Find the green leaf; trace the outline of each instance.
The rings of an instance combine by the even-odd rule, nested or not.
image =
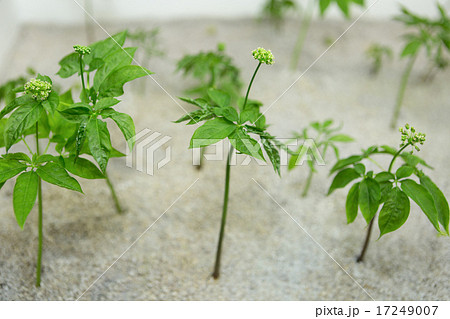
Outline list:
[[[356,183],[350,188],[346,201],[346,209],[347,223],[349,224],[353,222],[356,219],[358,210],[358,204],[359,188],[359,184],[361,183]]]
[[[63,188],[68,188],[66,189],[77,191],[82,193],[82,190],[77,180],[70,176],[64,168],[58,164],[51,162],[39,167],[35,172],[45,181]]]
[[[75,175],[87,179],[101,179],[105,178],[102,172],[98,169],[96,165],[84,158],[75,158],[75,156],[71,156],[64,159],[64,163],[66,170]]]
[[[92,155],[96,161],[99,165],[103,173],[105,172],[109,158],[111,146],[110,137],[109,132],[107,128],[107,124],[99,119],[91,118],[87,125],[86,131],[87,137],[89,144],[89,148]]]
[[[213,113],[217,116],[221,116],[228,120],[232,122],[237,122],[239,118],[237,111],[232,107],[230,106],[226,107],[214,107],[213,109]]]
[[[17,108],[17,107],[31,103],[33,103],[36,101],[28,94],[26,94],[14,99],[8,104],[0,111],[0,119],[4,118],[3,117],[11,112]]]
[[[92,49],[92,53],[88,56],[92,59],[104,59],[109,53],[121,48],[124,44],[127,36],[127,32],[126,30],[105,39],[97,42],[88,46]]]
[[[338,134],[329,138],[328,140],[332,142],[345,142],[345,143],[354,141],[354,139],[347,135],[342,134]]]
[[[225,92],[213,88],[209,88],[208,91],[208,95],[211,99],[213,101],[219,106],[221,107],[225,107],[230,106],[230,95]]]
[[[414,172],[414,168],[409,166],[402,166],[398,168],[395,174],[399,180],[400,179],[402,178],[409,177]]]
[[[35,101],[28,104],[22,106],[13,112],[9,118],[5,128],[5,132],[6,150],[8,151],[18,138],[20,138],[23,132],[28,128],[35,124],[39,119],[42,108],[41,103]]]
[[[357,173],[362,176],[365,174],[366,169],[365,165],[361,163],[358,163],[354,165],[354,168]]]
[[[209,106],[206,100],[198,98],[197,99],[193,99],[189,98],[179,97],[179,99],[187,103],[200,107],[201,109],[205,109]]]
[[[330,4],[331,0],[319,0],[320,13],[322,17]]]
[[[381,196],[381,192],[379,184],[372,178],[368,177],[363,180],[360,184],[359,189],[358,199],[359,205],[360,210],[367,223],[369,223],[375,215],[378,209],[380,202]]]
[[[278,149],[274,143],[269,139],[261,137],[261,140],[264,148],[269,158],[276,173],[280,176],[280,155]]]
[[[356,163],[362,160],[363,158],[363,156],[358,155],[354,155],[347,158],[339,160],[336,163],[332,168],[330,171],[330,175],[340,169],[352,164]]]
[[[128,144],[130,151],[133,149],[135,141],[135,126],[132,118],[128,114],[118,112],[112,109],[106,109],[101,112],[101,116],[104,118],[111,118],[117,125],[123,134]]]
[[[87,117],[86,119],[82,119],[81,123],[79,125],[75,138],[75,158],[77,158],[82,151],[86,137],[86,129],[88,121]]]
[[[408,43],[407,43],[403,50],[401,54],[401,57],[404,57],[410,55],[415,55],[421,46],[422,44],[423,43],[419,40],[414,40]]]
[[[7,160],[24,161],[31,164],[31,160],[29,156],[27,154],[20,152],[16,153],[8,153],[3,155],[2,157]]]
[[[435,207],[437,211],[438,215],[438,220],[444,228],[448,235],[449,233],[449,205],[444,195],[441,190],[437,187],[429,177],[423,174],[420,178],[420,184],[425,187],[432,196],[434,201]]]
[[[406,179],[401,181],[401,187],[404,192],[419,206],[435,228],[440,234],[441,232],[438,222],[438,214],[434,202],[432,195],[428,191],[424,186],[418,184],[414,181],[410,179]]]
[[[67,120],[73,122],[79,122],[85,118],[86,118],[91,114],[91,110],[88,104],[80,102],[81,103],[76,103],[72,105],[72,106],[61,111],[59,111],[62,116]]]
[[[42,104],[44,108],[49,114],[53,114],[56,110],[59,104],[59,96],[55,91],[51,91],[47,99],[48,100],[43,101]]]
[[[104,60],[104,64],[99,68],[94,77],[94,90],[98,91],[102,83],[113,71],[117,69],[132,64],[133,57],[137,48],[133,47],[129,48],[120,48],[116,50],[107,56],[106,56]]]
[[[260,160],[265,161],[262,152],[260,144],[255,140],[249,136],[247,132],[246,132],[241,128],[236,128],[228,137],[230,142],[235,148],[235,149],[241,153],[249,155],[255,158]]]
[[[336,0],[337,3],[339,8],[340,8],[342,12],[346,18],[350,18],[350,14],[348,4],[348,0]]]
[[[108,97],[115,97],[120,96],[124,94],[123,88],[124,84],[135,79],[145,76],[153,74],[154,73],[140,66],[134,65],[128,65],[115,70],[106,77],[102,83],[99,88],[99,98]]]
[[[345,187],[346,185],[355,179],[361,176],[360,175],[354,168],[346,168],[341,171],[337,174],[336,175],[332,182],[327,195],[329,195],[336,189]]]
[[[23,163],[16,160],[2,159],[0,159],[0,183],[4,182],[22,172],[23,171],[27,169],[27,165]]]
[[[190,142],[190,148],[195,148],[207,146],[215,143],[222,140],[230,135],[235,131],[237,126],[233,123],[223,118],[215,118],[215,119],[207,121],[201,126],[195,130]]]
[[[402,226],[406,221],[409,215],[410,209],[410,202],[408,196],[401,190],[397,186],[391,189],[388,195],[388,199],[384,204],[380,212],[379,216],[378,221],[380,232],[379,238],[388,233],[396,230]]]
[[[60,69],[56,74],[60,76],[62,78],[67,78],[80,71],[79,60],[79,54],[75,52],[72,53],[66,56],[59,62],[60,68]]]
[[[114,98],[108,97],[106,98],[105,98],[98,100],[94,107],[94,110],[97,111],[112,107],[119,103],[120,101]]]
[[[13,206],[16,219],[20,227],[23,229],[24,224],[36,201],[37,194],[38,190],[39,179],[37,174],[33,171],[23,173],[17,178],[13,193]]]
[[[381,172],[375,176],[375,180],[380,183],[383,182],[389,181],[393,181],[395,178],[395,177],[392,173],[388,172]]]

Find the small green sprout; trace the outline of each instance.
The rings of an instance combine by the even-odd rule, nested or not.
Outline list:
[[[379,238],[386,234],[394,231],[401,227],[409,217],[410,209],[410,199],[416,203],[429,220],[437,232],[442,235],[449,235],[449,206],[447,200],[442,192],[429,177],[422,170],[419,165],[431,168],[423,159],[404,150],[410,146],[417,151],[421,151],[417,145],[422,145],[425,141],[425,134],[417,132],[413,127],[407,124],[400,129],[401,135],[401,144],[398,150],[388,146],[371,146],[361,154],[338,160],[331,170],[330,174],[337,172],[329,189],[329,195],[336,189],[343,188],[355,180],[360,179],[360,181],[353,184],[348,193],[346,203],[347,222],[352,223],[356,218],[359,210],[369,226],[363,248],[357,260],[359,262],[363,261],[370,239],[372,229],[376,216],[379,210],[378,222],[380,233]],[[392,156],[388,169],[384,170],[371,156],[380,154]],[[362,162],[366,158],[382,169],[376,175],[373,170],[366,172],[366,167]],[[398,156],[402,158],[404,163],[393,173],[393,165]],[[410,177],[414,175],[418,178],[419,184]]]
[[[267,0],[264,5],[262,11],[262,16],[270,19],[278,29],[285,15],[290,11],[294,11],[297,7],[295,1],[291,0]]]
[[[254,79],[262,63],[273,64],[273,57],[270,51],[259,48],[254,51],[259,62],[249,83],[245,98],[238,101],[238,107],[233,107],[231,97],[227,92],[211,88],[207,90],[208,97],[194,99],[180,98],[185,102],[195,105],[198,109],[181,117],[175,123],[188,121],[188,125],[204,123],[196,129],[191,138],[190,148],[202,148],[228,138],[231,144],[227,159],[226,170],[224,199],[221,224],[213,275],[215,279],[219,278],[222,247],[226,223],[230,177],[230,162],[235,148],[240,154],[245,154],[265,162],[265,157],[261,148],[263,148],[275,171],[280,175],[280,167],[279,142],[266,131],[265,116],[260,112],[261,102],[247,99]],[[258,137],[259,141],[254,138]]]
[[[392,59],[393,55],[392,49],[386,46],[376,43],[374,43],[369,46],[365,52],[367,58],[371,61],[371,65],[370,72],[373,75],[377,75],[380,71],[384,61],[387,59]]]

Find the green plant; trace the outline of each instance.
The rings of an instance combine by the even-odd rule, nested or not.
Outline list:
[[[59,62],[60,68],[57,74],[64,79],[76,74],[80,77],[82,88],[80,95],[80,102],[74,103],[69,91],[66,96],[67,101],[63,103],[58,111],[61,116],[57,119],[72,123],[73,130],[61,128],[61,122],[55,121],[54,126],[58,126],[61,130],[70,134],[58,135],[52,138],[57,143],[56,150],[61,154],[65,154],[69,157],[73,167],[83,164],[83,160],[78,158],[82,154],[91,155],[99,166],[111,191],[117,211],[122,213],[122,208],[106,170],[109,159],[113,157],[119,157],[124,155],[112,146],[106,120],[109,119],[115,122],[123,134],[131,151],[134,145],[135,128],[133,120],[129,115],[117,111],[113,109],[120,101],[115,98],[124,94],[123,86],[128,82],[153,73],[138,65],[132,65],[133,57],[137,47],[122,47],[128,33],[124,31],[104,40],[95,43],[87,47],[75,45],[75,51],[65,57]]]
[[[393,55],[392,49],[387,46],[382,45],[377,43],[374,43],[369,46],[365,52],[366,56],[370,61],[371,65],[370,69],[370,73],[373,75],[377,75],[380,71],[382,66],[385,59],[392,59]]]
[[[320,16],[324,17],[327,10],[330,6],[331,3],[335,2],[338,7],[345,17],[348,19],[350,18],[350,8],[352,4],[356,4],[364,7],[364,0],[310,0],[309,1],[301,17],[301,22],[299,34],[296,41],[291,59],[291,67],[294,71],[297,67],[310,26],[314,9],[317,1],[319,6]]]
[[[180,98],[185,102],[196,105],[199,109],[185,115],[176,121],[176,123],[188,121],[188,125],[197,124],[204,121],[206,122],[196,129],[192,136],[189,148],[204,147],[228,138],[231,144],[228,155],[226,170],[224,199],[222,217],[213,276],[216,280],[220,274],[221,253],[227,215],[230,174],[230,162],[234,149],[243,154],[249,155],[257,159],[265,161],[261,145],[265,151],[276,172],[280,175],[280,160],[278,148],[279,143],[266,131],[265,116],[260,112],[261,102],[248,99],[251,86],[260,67],[263,63],[269,65],[274,63],[272,52],[259,48],[252,52],[254,58],[259,61],[248,86],[245,98],[238,101],[238,108],[232,107],[230,94],[213,88],[208,89],[208,98],[211,102],[201,98],[196,99]],[[261,144],[251,136],[259,136]]]
[[[70,176],[59,158],[48,153],[49,142],[43,153],[39,149],[39,138],[49,138],[49,118],[55,113],[59,103],[59,96],[52,88],[52,82],[49,77],[38,74],[37,78],[31,80],[20,88],[14,89],[14,92],[24,93],[20,96],[15,98],[0,111],[0,118],[4,125],[1,132],[4,137],[0,146],[5,146],[7,152],[0,158],[0,188],[8,180],[18,175],[15,184],[13,194],[13,207],[17,222],[22,229],[28,216],[35,204],[37,197],[38,203],[38,252],[36,274],[36,286],[40,286],[41,276],[43,232],[43,209],[41,180],[52,184],[75,191],[82,192],[81,188],[77,180]],[[21,152],[9,153],[10,148],[17,143],[23,143],[29,151],[29,155]],[[35,150],[33,151],[24,138],[30,135],[35,137]],[[3,117],[11,113],[8,119]]]
[[[149,30],[142,29],[138,29],[133,32],[128,32],[127,39],[131,40],[132,43],[141,48],[144,54],[144,58],[143,65],[147,66],[149,61],[153,57],[159,57],[164,56],[165,52],[160,46],[159,36],[159,32],[160,32],[159,28],[154,28]]]
[[[431,19],[417,15],[412,13],[404,7],[401,8],[402,14],[394,18],[401,22],[406,26],[416,29],[413,33],[409,33],[404,36],[406,43],[401,53],[401,58],[409,58],[406,67],[402,75],[396,99],[393,116],[391,122],[391,127],[395,129],[403,101],[406,89],[413,67],[421,49],[425,49],[426,55],[432,65],[441,70],[447,67],[448,63],[448,59],[443,55],[450,50],[450,20],[443,7],[437,4],[440,17],[436,19]]]
[[[182,72],[184,76],[190,76],[198,80],[198,85],[187,91],[188,94],[194,94],[204,96],[208,99],[207,92],[209,88],[214,88],[228,92],[234,101],[239,96],[242,86],[239,69],[233,64],[232,58],[225,54],[225,43],[219,43],[216,51],[201,52],[194,55],[186,55],[177,62],[177,67],[176,71]]]
[[[354,139],[346,135],[337,133],[337,132],[341,130],[341,126],[337,127],[333,127],[333,120],[327,120],[322,123],[320,122],[313,122],[307,127],[303,129],[302,133],[294,133],[294,138],[306,141],[311,139],[314,141],[316,150],[319,151],[324,160],[328,150],[332,147],[337,161],[339,158],[339,150],[336,143],[345,143],[352,142]],[[302,160],[309,148],[303,142],[296,151],[290,152],[291,156],[288,165],[288,169],[291,170],[296,167],[299,160]],[[309,169],[309,173],[302,194],[303,198],[307,196],[313,175],[316,172],[314,159],[311,158],[307,161]],[[310,128],[314,130],[313,134],[308,133]]]
[[[20,76],[13,79],[9,80],[0,86],[0,102],[4,101],[5,105],[10,103],[10,102],[16,98],[18,92],[15,92],[14,89],[20,86],[23,86],[27,81],[26,77],[24,76]],[[36,72],[31,68],[27,68],[27,72],[28,76],[36,76]]]
[[[280,24],[284,17],[287,12],[295,10],[297,6],[295,1],[289,0],[267,0],[264,4],[262,11],[262,16],[268,18],[275,24],[278,28]]]
[[[400,148],[396,149],[388,146],[372,146],[359,155],[354,155],[338,161],[332,168],[330,173],[336,173],[328,193],[331,194],[334,190],[345,187],[349,183],[359,179],[360,181],[353,184],[348,193],[346,203],[347,222],[351,223],[357,218],[358,208],[369,226],[362,250],[357,260],[359,262],[363,261],[369,242],[372,229],[379,207],[383,206],[379,212],[378,223],[381,237],[400,228],[406,222],[410,212],[410,198],[418,205],[440,235],[449,235],[449,208],[448,203],[443,193],[419,167],[419,165],[429,167],[422,159],[413,154],[413,150],[420,151],[419,145],[423,144],[425,140],[425,134],[416,132],[414,128],[406,124],[404,128],[400,128],[401,140]],[[376,174],[372,171],[366,172],[366,168],[362,161],[368,159],[376,163],[370,156],[383,154],[392,156],[388,169],[383,169],[380,165],[381,171]],[[393,172],[395,160],[399,157],[403,159],[404,163]],[[411,178],[414,174],[418,178],[419,184]],[[404,150],[411,146],[410,153]]]

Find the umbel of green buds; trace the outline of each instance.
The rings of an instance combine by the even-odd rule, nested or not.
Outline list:
[[[406,124],[405,127],[400,127],[399,131],[400,131],[402,135],[401,138],[402,142],[400,145],[401,147],[409,144],[413,146],[417,151],[420,151],[420,149],[416,144],[424,145],[422,144],[426,141],[425,137],[425,133],[416,132],[415,128],[411,126],[408,124]]]
[[[52,87],[52,85],[48,82],[42,80],[36,79],[32,79],[24,85],[25,93],[30,94],[35,100],[39,100],[43,101],[47,99],[51,91]]]
[[[266,63],[264,64],[270,65],[274,64],[274,57],[270,50],[267,50],[263,48],[260,47],[252,51],[252,53],[253,57],[261,63]]]
[[[86,46],[76,45],[73,46],[73,47],[76,53],[80,54],[81,55],[86,55],[91,53],[91,48]]]

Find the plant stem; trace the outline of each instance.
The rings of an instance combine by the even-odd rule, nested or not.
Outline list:
[[[36,279],[36,287],[40,287],[41,279],[41,269],[42,259],[43,237],[43,218],[42,195],[42,182],[40,177],[38,177],[38,238],[38,254],[37,258]],[[39,156],[39,130],[38,123],[36,123],[36,155]]]
[[[200,170],[202,169],[203,163],[204,160],[203,160],[205,149],[206,148],[202,147],[200,149],[200,153],[199,164],[197,165],[197,169]]]
[[[312,179],[313,175],[313,171],[310,169],[306,182],[304,189],[302,193],[302,197],[306,197],[308,193]]]
[[[406,147],[410,145],[410,143],[409,143],[405,145],[397,151],[393,157],[390,163],[388,171],[390,173],[391,171],[395,160]]]
[[[113,185],[107,173],[105,171],[105,177],[107,184],[110,189],[112,197],[114,201],[117,213],[122,214],[123,212],[120,202],[116,193]]]
[[[312,6],[311,4],[315,1],[310,0],[301,20],[301,24],[299,34],[292,54],[291,61],[290,65],[292,70],[296,69],[302,52],[303,46],[309,30],[312,18]]]
[[[218,279],[220,275],[220,266],[222,247],[223,240],[227,215],[228,200],[229,194],[230,167],[230,161],[235,147],[231,146],[230,147],[227,160],[226,169],[225,184],[224,197],[223,208],[219,238],[217,249],[215,262],[214,271],[212,275],[214,279]]]
[[[357,260],[358,263],[363,261],[364,257],[370,241],[370,237],[373,225],[375,219],[375,215],[370,222],[368,228],[365,241],[361,252]]]
[[[242,109],[245,109],[246,104],[247,104],[249,93],[255,77],[262,63],[263,62],[259,62],[252,76],[251,80],[247,89],[247,90],[244,102]]]
[[[86,91],[85,81],[84,79],[83,62],[82,56],[80,53],[79,58],[80,73],[82,85],[83,90],[83,94],[85,95],[86,102],[90,101],[89,100],[88,95]]]
[[[396,102],[393,115],[391,122],[391,128],[395,129],[399,115],[401,107],[405,93],[406,88],[412,69],[414,64],[417,57],[417,53],[412,56],[411,56],[405,69],[402,75],[399,90],[397,94]]]

